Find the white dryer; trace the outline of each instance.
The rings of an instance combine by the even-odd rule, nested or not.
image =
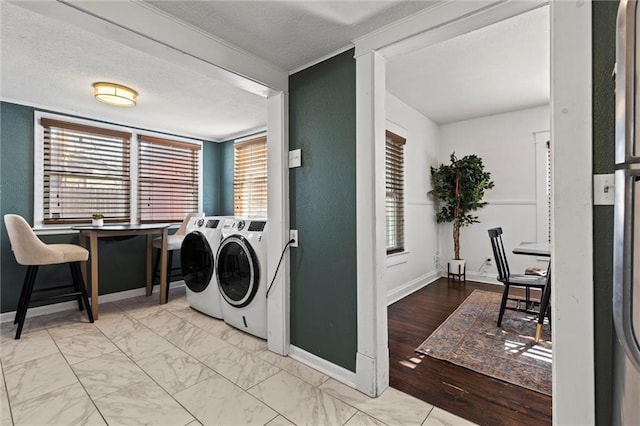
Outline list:
[[[219,319],[223,318],[220,295],[215,276],[215,257],[222,238],[221,233],[223,222],[227,219],[224,217],[206,217],[195,220],[193,225],[186,229],[190,232],[185,236],[181,248],[181,263],[182,273],[186,286],[186,295],[189,305],[200,312]]]
[[[230,325],[261,338],[267,339],[267,304],[266,293],[268,284],[266,270],[267,254],[266,227],[267,221],[262,219],[237,219],[225,223],[222,232],[223,239],[219,246],[216,261],[216,277],[221,297],[223,319]]]

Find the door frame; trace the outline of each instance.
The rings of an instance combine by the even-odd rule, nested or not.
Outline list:
[[[555,424],[594,424],[595,418],[593,319],[593,255],[591,199],[591,8],[588,1],[550,2],[551,54],[551,125],[553,169],[552,227],[554,238],[552,244],[553,281],[567,283],[552,289],[554,342],[553,367],[553,419]],[[356,138],[357,242],[358,347],[356,355],[356,385],[359,390],[373,397],[380,395],[389,385],[389,368],[385,266],[384,174],[385,62],[391,58],[457,36],[547,4],[546,2],[480,1],[439,3],[395,25],[389,26],[355,41],[357,122]],[[570,261],[579,258],[580,262]]]

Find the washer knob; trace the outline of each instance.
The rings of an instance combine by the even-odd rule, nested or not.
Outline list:
[[[239,231],[243,230],[245,226],[245,221],[243,220],[239,220],[236,225],[236,229]]]

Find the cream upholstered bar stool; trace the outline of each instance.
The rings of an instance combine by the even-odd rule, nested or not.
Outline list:
[[[94,321],[85,285],[80,268],[80,262],[88,260],[88,251],[80,246],[72,244],[46,244],[39,239],[25,219],[19,215],[11,214],[5,214],[4,219],[12,250],[18,264],[27,266],[27,269],[18,303],[14,324],[18,324],[15,339],[20,339],[27,311],[31,302],[32,293],[50,291],[71,287],[75,290],[69,293],[59,294],[40,298],[34,301],[73,297],[77,298],[80,310],[86,307],[87,314],[90,322]],[[34,290],[35,281],[39,266],[61,264],[68,263],[70,267],[72,278],[72,284],[45,288]]]
[[[192,212],[187,215],[176,232],[172,235],[168,235],[167,245],[167,249],[166,294],[165,300],[168,301],[169,297],[169,291],[172,272],[173,256],[173,251],[181,249],[182,243],[186,235],[187,227],[192,219],[204,218],[204,212]],[[157,274],[159,276],[159,271],[162,246],[162,237],[158,237],[153,240],[153,247],[158,249],[154,266],[154,281]]]

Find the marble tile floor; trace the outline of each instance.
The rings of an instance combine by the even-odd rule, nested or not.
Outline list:
[[[183,288],[171,289],[170,302],[164,306],[157,305],[157,297],[139,297],[100,305],[100,320],[91,325],[83,312],[69,311],[28,319],[20,341],[14,340],[15,327],[10,323],[2,323],[0,330],[0,364],[2,372],[0,387],[0,425],[270,425],[466,425],[471,423],[392,388],[387,389],[380,397],[373,399],[289,357],[282,357],[267,350],[266,342],[191,309],[187,304]]]

